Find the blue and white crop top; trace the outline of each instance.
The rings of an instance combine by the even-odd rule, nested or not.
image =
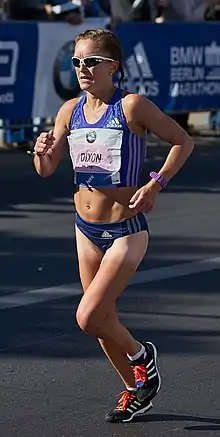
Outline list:
[[[137,186],[139,182],[139,178],[144,158],[144,139],[131,132],[128,127],[123,113],[121,100],[123,89],[117,88],[110,101],[106,111],[96,123],[90,124],[86,122],[83,107],[87,97],[83,96],[76,105],[71,116],[69,128],[70,132],[68,138],[70,154],[75,172],[75,182],[78,186],[103,188],[116,187]]]

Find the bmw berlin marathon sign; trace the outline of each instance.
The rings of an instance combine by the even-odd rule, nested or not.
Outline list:
[[[220,93],[220,47],[214,40],[210,45],[204,46],[187,46],[183,47],[173,46],[170,47],[170,93],[171,97],[186,96],[193,96],[200,95],[212,96]]]
[[[133,49],[133,54],[126,58],[124,66],[125,74],[125,79],[123,84],[126,89],[151,97],[157,97],[161,91],[160,86],[163,82],[166,83],[166,76],[169,71],[169,93],[170,97],[188,96],[212,96],[220,93],[220,47],[214,40],[210,45],[204,46],[171,46],[169,53],[169,64],[164,64],[164,82],[161,73],[159,78],[161,83],[155,79],[150,62],[142,42],[137,43]]]
[[[176,111],[200,111],[219,110],[220,84],[220,33],[218,23],[210,23],[206,22],[198,23],[186,23],[168,22],[160,26],[155,23],[121,23],[117,29],[117,35],[122,44],[125,60],[124,64],[125,76],[123,86],[130,91],[145,95],[164,111],[172,113]]]

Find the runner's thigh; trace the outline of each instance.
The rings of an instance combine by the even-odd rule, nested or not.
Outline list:
[[[143,257],[147,249],[148,243],[148,235],[147,231],[142,231],[137,233],[116,239],[111,248],[107,251],[102,260],[99,268],[94,278],[88,287],[85,295],[83,296],[81,304],[87,306],[87,312],[100,306],[105,310],[112,305],[128,284],[131,278],[135,272]]]
[[[83,289],[84,293],[85,292],[95,276],[99,268],[104,254],[79,230],[76,225],[76,240],[78,257],[80,277]]]

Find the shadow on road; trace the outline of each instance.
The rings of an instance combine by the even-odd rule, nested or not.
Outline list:
[[[147,415],[138,417],[133,420],[134,423],[138,423],[163,422],[194,422],[208,424],[210,425],[196,425],[188,426],[184,427],[185,430],[192,431],[216,431],[220,430],[220,419],[205,417],[188,415],[168,414],[157,414],[153,415],[149,414]]]

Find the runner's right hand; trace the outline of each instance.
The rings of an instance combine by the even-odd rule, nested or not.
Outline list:
[[[39,156],[43,156],[47,154],[51,154],[52,150],[52,147],[54,143],[55,139],[53,135],[53,131],[51,130],[48,132],[42,132],[39,137],[38,137],[34,147],[34,154]]]

